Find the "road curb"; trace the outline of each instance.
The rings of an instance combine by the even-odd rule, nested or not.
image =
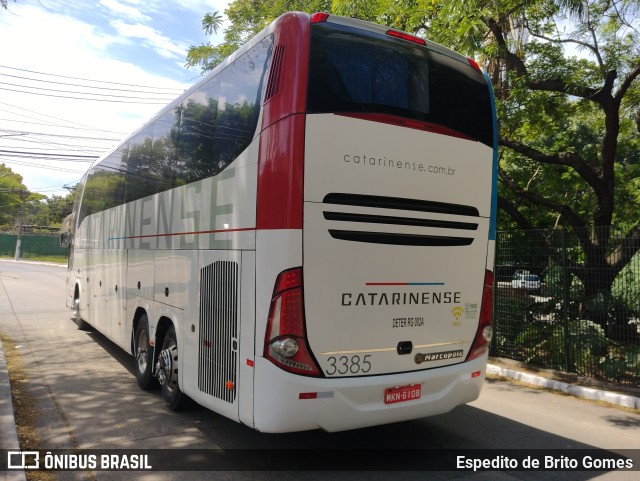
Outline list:
[[[493,375],[500,376],[518,381],[527,384],[563,392],[577,397],[590,400],[601,401],[628,408],[635,409],[640,409],[640,398],[634,396],[602,390],[564,382],[500,366],[492,364],[487,364],[487,373]]]
[[[5,450],[16,450],[20,448],[19,442],[16,429],[11,393],[11,389],[2,341],[0,339],[0,449]],[[24,471],[8,471],[6,472],[0,472],[0,479],[4,481],[26,481],[26,476]]]

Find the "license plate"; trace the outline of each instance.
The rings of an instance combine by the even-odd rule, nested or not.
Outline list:
[[[389,388],[385,389],[385,393],[384,400],[385,404],[389,404],[408,401],[419,399],[421,396],[421,384],[411,385],[396,387]]]

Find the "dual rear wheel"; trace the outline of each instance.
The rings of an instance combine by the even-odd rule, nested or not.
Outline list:
[[[160,385],[166,406],[172,410],[179,410],[187,406],[188,398],[180,389],[178,382],[178,349],[177,338],[174,326],[170,325],[165,333],[160,352],[155,356],[149,333],[149,326],[147,314],[143,314],[138,323],[135,336],[135,366],[136,378],[140,387],[146,390],[152,389]]]

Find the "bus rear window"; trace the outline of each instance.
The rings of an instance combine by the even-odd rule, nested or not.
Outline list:
[[[307,108],[310,113],[364,113],[387,114],[428,122],[452,129],[492,147],[493,143],[491,99],[484,76],[466,63],[418,45],[367,31],[326,23],[312,24],[309,82]]]

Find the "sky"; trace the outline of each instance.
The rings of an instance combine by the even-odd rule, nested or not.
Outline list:
[[[8,10],[0,10],[0,161],[22,176],[27,190],[48,195],[64,195],[80,180],[95,158],[102,155],[201,78],[199,69],[186,69],[184,65],[189,46],[209,42],[214,45],[222,42],[222,31],[215,36],[207,36],[202,29],[201,23],[205,13],[217,11],[222,15],[229,0],[15,0],[9,0]]]

